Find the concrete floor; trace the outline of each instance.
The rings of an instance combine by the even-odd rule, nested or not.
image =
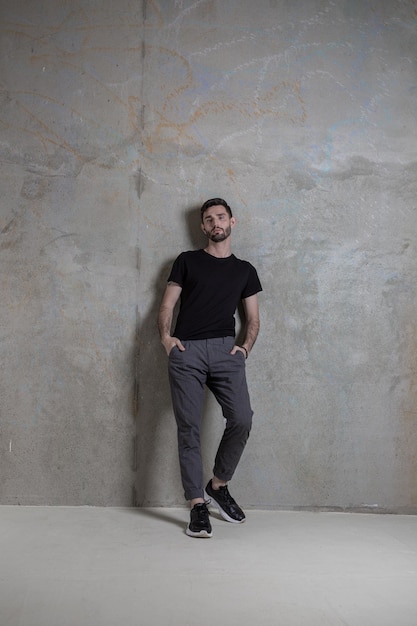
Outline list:
[[[229,524],[213,514],[212,521],[214,534],[212,539],[190,539],[184,533],[188,513],[186,509],[151,509],[32,507],[0,507],[0,626],[203,626],[215,624],[227,626],[374,626],[417,626],[417,518],[412,516],[330,513],[249,511],[244,525]]]

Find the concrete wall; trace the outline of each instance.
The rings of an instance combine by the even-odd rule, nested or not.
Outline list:
[[[235,209],[234,252],[257,266],[263,285],[261,334],[247,364],[255,417],[251,438],[233,483],[234,493],[246,507],[332,507],[417,512],[417,356],[416,288],[417,160],[416,1],[222,0],[130,1],[3,0],[0,6],[1,50],[0,168],[1,180],[0,245],[1,307],[0,504],[174,505],[183,502],[176,453],[176,439],[166,376],[166,358],[157,338],[156,315],[170,265],[180,250],[202,246],[195,209],[208,197],[223,195]],[[213,400],[208,397],[204,425],[204,456],[208,476],[223,422]]]

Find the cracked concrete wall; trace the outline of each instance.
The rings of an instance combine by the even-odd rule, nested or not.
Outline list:
[[[302,507],[417,512],[417,435],[416,210],[417,6],[415,0],[395,2],[240,0],[82,2],[54,1],[11,3],[1,3],[1,121],[0,166],[2,201],[0,216],[1,327],[0,504],[174,505],[183,502],[176,453],[176,437],[166,376],[166,361],[156,333],[156,314],[171,262],[181,250],[202,246],[196,209],[207,197],[224,196],[235,209],[234,252],[257,266],[264,288],[261,298],[261,335],[246,365],[255,414],[252,435],[233,482],[233,491],[245,507]],[[204,424],[204,458],[208,475],[222,426],[218,408],[208,396]]]

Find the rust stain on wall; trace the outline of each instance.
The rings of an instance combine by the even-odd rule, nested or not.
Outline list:
[[[238,117],[243,125],[245,120],[249,121],[270,119],[288,119],[293,123],[301,125],[306,121],[306,115],[305,106],[300,95],[300,86],[298,82],[291,83],[284,81],[258,100],[224,101],[207,101],[200,105],[189,116],[185,122],[179,122],[174,119],[178,114],[175,106],[169,109],[167,103],[160,109],[154,109],[154,115],[162,120],[156,125],[153,133],[147,136],[144,141],[149,152],[153,153],[157,144],[162,141],[175,142],[183,146],[189,142],[202,150],[204,145],[199,140],[195,129],[196,125],[201,123],[213,116],[213,124],[218,124],[224,121],[224,114],[231,114]],[[289,92],[299,105],[299,115],[294,115],[293,107],[289,106],[281,110],[277,105],[273,108],[270,104],[272,97],[283,94],[283,103]],[[191,87],[193,83],[188,83],[175,90],[179,93]],[[174,98],[174,92],[170,92],[169,97]]]

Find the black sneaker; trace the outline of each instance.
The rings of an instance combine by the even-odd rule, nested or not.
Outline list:
[[[208,482],[205,491],[207,496],[218,509],[222,517],[227,521],[234,523],[243,523],[245,520],[245,514],[230,494],[227,485],[219,488],[217,491],[213,489],[211,481]]]
[[[190,522],[186,530],[186,534],[191,537],[206,538],[210,538],[212,535],[212,529],[209,518],[209,514],[206,503],[196,503],[190,513]]]

